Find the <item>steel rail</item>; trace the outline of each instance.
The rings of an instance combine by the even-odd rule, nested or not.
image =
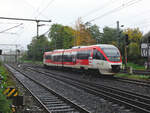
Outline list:
[[[110,78],[116,81],[124,82],[133,84],[140,85],[148,87],[150,87],[150,82],[141,80],[127,79],[126,78],[114,77],[115,78]]]
[[[133,70],[133,74],[142,75],[149,75],[150,77],[150,71],[144,70]],[[127,70],[122,70],[119,72],[124,73],[128,73]]]
[[[95,84],[87,81],[83,81],[71,78],[70,78],[62,75],[60,76],[64,78],[61,78],[57,76],[51,75],[45,72],[38,71],[37,69],[35,70],[33,70],[35,69],[29,68],[27,69],[31,69],[34,71],[50,76],[56,79],[58,79],[62,81],[66,82],[70,84],[81,88],[87,91],[96,95],[100,95],[105,97],[111,100],[116,101],[120,103],[124,104],[129,107],[131,108],[135,108],[133,109],[136,110],[140,111],[144,113],[149,113],[150,111],[150,97],[138,94],[136,94],[132,92],[126,91],[116,88],[106,86],[98,84]],[[71,82],[70,82],[64,79],[66,79],[66,78],[71,80]],[[79,83],[74,83],[77,82]]]
[[[15,69],[15,70],[23,75],[29,79],[33,81],[37,84],[43,87],[53,94],[54,95],[69,105],[77,111],[75,112],[86,113],[90,113],[90,112],[83,108],[74,103],[68,99],[55,92],[55,91],[51,89],[47,86],[43,84],[42,84],[35,80],[26,75],[25,73],[20,70],[18,70],[18,69],[11,66],[11,68]],[[45,107],[49,112],[50,113],[51,113],[46,106],[42,103],[43,107],[44,105]],[[5,66],[10,67],[8,65]],[[37,99],[39,100],[38,97]]]
[[[32,91],[23,84],[14,74],[11,70],[12,67],[9,65],[9,67],[6,63],[5,66],[15,79],[16,80],[27,90],[38,103],[42,106],[43,106],[44,110],[48,113],[50,113],[47,108],[42,102],[42,101],[38,99],[38,97],[33,93],[32,92]]]

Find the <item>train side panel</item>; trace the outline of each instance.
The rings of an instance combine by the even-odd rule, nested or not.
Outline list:
[[[105,44],[105,45],[88,46],[83,48],[69,49],[61,51],[47,52],[44,55],[44,60],[43,58],[44,65],[50,66],[63,67],[73,68],[84,69],[93,69],[100,70],[98,71],[102,74],[113,74],[119,71],[120,69],[121,64],[122,66],[121,56],[118,49],[114,46]]]

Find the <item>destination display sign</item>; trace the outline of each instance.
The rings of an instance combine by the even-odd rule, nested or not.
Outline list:
[[[149,56],[150,56],[150,46],[148,50],[148,46],[147,43],[143,43],[141,44],[141,55],[142,57],[147,57],[148,53],[149,53]],[[149,50],[149,51],[148,51]]]

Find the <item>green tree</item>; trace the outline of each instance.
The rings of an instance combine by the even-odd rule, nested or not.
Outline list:
[[[95,44],[96,40],[93,39],[91,34],[86,25],[84,24],[83,23],[80,18],[79,18],[76,23],[75,30],[76,30],[75,35],[75,45],[90,45]]]
[[[124,33],[124,34],[128,34],[130,42],[133,43],[131,42],[139,43],[140,43],[140,42],[142,38],[143,34],[139,29],[140,28],[136,28],[134,29],[129,28],[125,30]]]
[[[28,49],[27,53],[28,59],[31,59],[41,61],[43,56],[43,54],[45,51],[49,51],[50,49],[50,44],[47,38],[48,37],[46,37],[43,35],[41,35],[41,37],[40,35],[38,39],[35,37],[34,36],[32,42],[28,45]]]
[[[70,27],[68,26],[64,26],[60,24],[53,24],[51,28],[50,29],[49,37],[51,41],[51,45],[53,48],[54,49],[66,49],[72,47],[73,43],[74,34],[74,30]]]
[[[73,45],[74,35],[74,31],[71,27],[65,26],[64,27],[62,35],[63,33],[63,48],[66,49],[71,48]]]
[[[53,24],[50,29],[49,35],[50,41],[51,39],[51,44],[53,47],[53,49],[59,49],[63,48],[63,38],[61,34],[63,30],[63,25],[59,24]]]
[[[90,32],[91,36],[94,40],[96,40],[97,45],[99,43],[101,43],[102,39],[102,34],[104,34],[100,32],[99,28],[96,24],[92,25],[92,24],[88,22],[84,25],[86,26],[88,31]]]
[[[138,29],[140,28],[135,28],[133,29],[129,28],[125,30],[124,33],[124,34],[128,34],[130,44],[128,46],[128,61],[133,62],[138,64],[142,64],[141,63],[143,64],[143,58],[142,60],[140,49],[140,43],[143,36],[142,32]]]
[[[104,27],[106,28],[103,28],[103,34],[102,39],[102,43],[107,44],[112,44],[117,45],[117,38],[118,40],[117,35],[117,29],[108,27]]]

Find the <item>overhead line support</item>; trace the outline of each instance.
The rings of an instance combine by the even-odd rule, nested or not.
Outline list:
[[[34,19],[30,19],[18,18],[14,18],[4,17],[0,17],[0,19],[5,19],[12,20],[16,20],[29,21],[33,21],[37,23],[37,39],[39,36],[39,22],[51,22],[51,20],[42,20]]]
[[[0,19],[5,19],[12,20],[16,20],[29,21],[33,21],[46,22],[51,22],[51,20],[43,20],[31,19],[18,18],[12,18],[4,17],[0,17]]]
[[[31,19],[17,18],[12,18],[4,17],[0,17],[0,19],[14,20],[28,21],[32,21],[36,22],[37,26],[37,40],[39,36],[39,26],[40,28],[39,22],[51,22],[51,20],[41,20],[35,19]],[[34,54],[33,57],[35,57]],[[33,60],[34,60],[34,59],[33,58]]]

